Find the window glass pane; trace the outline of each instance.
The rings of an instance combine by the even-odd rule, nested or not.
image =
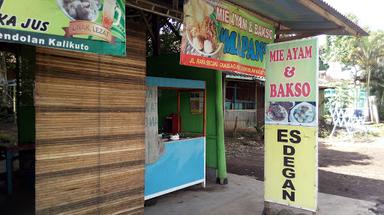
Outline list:
[[[255,109],[255,82],[230,81],[228,81],[226,86],[225,107],[228,111],[228,109],[242,110],[251,109]]]

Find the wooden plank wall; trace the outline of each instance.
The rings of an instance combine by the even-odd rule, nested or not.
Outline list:
[[[226,110],[224,115],[225,115],[224,125],[226,131],[233,131],[235,127],[236,122],[237,123],[236,128],[240,130],[245,129],[254,128],[252,127],[256,125],[256,110]]]
[[[35,95],[36,117],[36,214],[144,214],[144,173],[145,147],[144,143],[145,85],[146,61],[145,56],[146,48],[145,33],[140,26],[128,25],[129,29],[136,30],[127,32],[127,50],[128,56],[124,58],[72,52],[41,48],[37,48],[36,87]]]

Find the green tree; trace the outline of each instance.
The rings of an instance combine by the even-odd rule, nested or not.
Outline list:
[[[351,106],[353,102],[353,97],[352,99],[349,83],[344,82],[335,87],[335,94],[331,96],[326,98],[324,102],[325,104],[325,108],[328,112],[331,108],[337,107],[342,108],[346,108],[351,107]]]
[[[354,53],[356,53],[359,41],[363,38],[352,36],[327,36],[326,40],[327,40],[326,46],[323,52],[320,53],[322,57],[325,62],[338,62],[344,65],[345,70],[353,71],[354,84],[361,79],[359,70],[356,61]],[[356,23],[359,21],[356,16],[349,14],[348,18]]]
[[[160,43],[159,52],[162,54],[171,54],[180,53],[182,23],[175,20],[170,19],[165,18],[167,19],[161,19],[159,23],[161,27],[160,26],[158,34],[159,38],[159,45]],[[147,56],[152,56],[154,52],[154,49],[153,38],[149,36],[147,44]]]
[[[380,87],[379,83],[376,78],[376,84],[371,87],[372,74],[381,81],[383,81],[382,77],[383,69],[382,60],[384,57],[384,31],[379,31],[377,32],[370,32],[370,36],[357,39],[355,47],[351,53],[350,58],[355,65],[358,65],[360,69],[364,72],[363,75],[363,79],[367,84],[367,91],[369,94],[373,91],[375,91],[377,87]]]
[[[326,59],[326,54],[327,50],[324,48],[320,48],[319,61],[319,70],[327,70],[329,67],[328,62],[327,64],[325,57]]]
[[[339,62],[343,64],[345,68],[352,69],[354,78],[354,84],[358,81],[362,81],[366,83],[367,92],[367,96],[373,94],[377,96],[379,105],[380,108],[384,102],[384,87],[382,83],[384,79],[383,61],[384,55],[384,31],[368,31],[370,35],[366,37],[340,36],[328,36],[325,56],[326,61],[330,61]],[[356,21],[356,17],[350,16],[350,19]],[[384,115],[384,107],[382,111]]]

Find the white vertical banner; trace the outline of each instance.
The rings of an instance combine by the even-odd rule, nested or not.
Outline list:
[[[154,87],[150,86],[152,87],[147,87],[146,99],[145,124],[145,134],[146,156],[146,164],[148,164],[156,162],[160,155],[162,147],[159,139],[158,130],[158,89],[155,85]]]

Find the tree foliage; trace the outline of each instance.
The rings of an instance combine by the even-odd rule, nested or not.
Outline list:
[[[320,48],[319,53],[320,51],[319,56],[319,69],[320,71],[327,70],[329,67],[329,65],[326,60],[326,54],[327,50],[324,48]]]
[[[370,35],[365,37],[343,36],[327,36],[327,45],[325,55],[326,62],[327,61],[339,62],[343,64],[345,68],[354,70],[354,75],[353,73],[355,84],[358,80],[365,83],[367,89],[368,95],[376,95],[379,107],[384,106],[384,87],[383,83],[384,79],[384,31],[368,31]],[[379,111],[383,113],[382,117],[384,117],[384,107]],[[356,21],[356,17],[350,16],[350,19]]]
[[[335,94],[332,96],[326,98],[324,102],[325,104],[325,109],[329,111],[332,107],[345,108],[351,107],[351,106],[353,103],[353,99],[351,95],[350,87],[348,83],[343,83],[335,87]]]
[[[169,54],[180,53],[181,41],[181,33],[182,23],[171,19],[164,19],[166,20],[162,20],[162,24],[159,30],[159,36],[160,50],[159,50],[161,54]],[[153,38],[149,37],[148,39],[147,46],[147,56],[152,56],[154,47],[153,44]]]

